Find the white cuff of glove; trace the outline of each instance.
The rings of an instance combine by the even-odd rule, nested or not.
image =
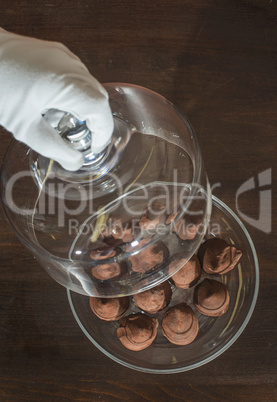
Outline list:
[[[76,170],[80,168],[83,162],[83,157],[80,152],[72,149],[70,145],[64,142],[56,131],[44,121],[42,114],[50,109],[59,109],[70,113],[80,120],[85,120],[88,127],[92,132],[92,152],[99,153],[108,145],[113,129],[113,119],[109,105],[107,92],[95,78],[91,76],[84,64],[62,44],[55,42],[51,42],[20,36],[0,29],[0,124],[13,134],[15,138],[25,143],[39,153],[58,162],[67,170]]]

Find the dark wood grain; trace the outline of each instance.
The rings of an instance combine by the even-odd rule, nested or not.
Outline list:
[[[156,1],[98,0],[15,1],[1,0],[0,25],[7,30],[44,39],[61,41],[80,57],[90,70],[101,82],[116,81],[135,83],[152,89],[168,98],[187,114],[198,136],[211,184],[219,183],[214,193],[236,211],[235,193],[242,183],[266,169],[272,168],[273,183],[276,172],[277,120],[277,12],[275,0],[232,1],[216,0],[160,0]],[[110,401],[214,401],[272,401],[277,399],[277,337],[276,294],[277,284],[276,193],[272,193],[272,233],[266,234],[244,222],[252,237],[259,257],[261,280],[258,302],[249,324],[237,341],[222,355],[208,364],[192,371],[174,375],[149,375],[127,369],[110,360],[93,346],[81,332],[71,313],[64,289],[50,278],[13,234],[2,213],[0,217],[0,324],[0,401],[66,401],[70,400],[91,401],[97,400]],[[245,194],[241,207],[248,215],[257,218],[258,193]],[[1,142],[0,155],[1,161],[11,137],[0,127]]]

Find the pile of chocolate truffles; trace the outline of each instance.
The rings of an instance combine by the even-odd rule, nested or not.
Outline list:
[[[146,208],[140,219],[137,227],[133,227],[132,221],[123,222],[125,220],[115,216],[109,218],[104,226],[96,243],[94,243],[94,249],[90,254],[90,258],[95,262],[95,266],[91,270],[91,274],[94,280],[105,281],[122,276],[127,272],[135,275],[148,273],[153,269],[158,269],[163,264],[165,264],[169,256],[169,251],[165,244],[161,241],[151,244],[151,240],[159,224],[167,229],[172,228],[173,236],[181,240],[192,240],[196,237],[199,228],[199,224],[191,222],[188,217],[180,217],[176,223],[175,220],[181,212],[166,214],[165,207],[162,203],[157,201],[152,203],[150,207]],[[126,261],[105,263],[105,259],[114,258],[123,251],[130,254]],[[136,244],[134,247],[134,240]]]
[[[228,244],[224,239],[212,238],[205,241],[201,246],[197,256],[195,254],[187,263],[180,253],[174,256],[169,263],[169,272],[174,273],[170,279],[151,289],[134,295],[131,299],[140,312],[127,313],[132,304],[130,297],[108,298],[100,298],[90,297],[90,306],[94,314],[102,320],[111,321],[119,321],[116,333],[118,339],[124,347],[132,351],[140,351],[150,346],[156,338],[158,326],[161,325],[163,336],[171,343],[177,345],[188,345],[196,339],[199,329],[199,325],[195,309],[201,314],[210,317],[220,317],[229,309],[230,297],[227,286],[215,278],[216,275],[223,275],[234,268],[242,256],[242,252],[235,247]],[[193,295],[193,305],[189,305],[184,302],[171,306],[172,294],[177,287],[185,292],[194,286]],[[183,266],[175,274],[176,266]]]

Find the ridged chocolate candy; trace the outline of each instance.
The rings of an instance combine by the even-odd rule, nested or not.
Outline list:
[[[133,298],[137,306],[142,310],[150,314],[154,314],[166,307],[169,303],[171,299],[172,293],[171,288],[168,282],[163,282],[163,283],[153,288],[143,292],[134,295]]]
[[[108,298],[104,298],[90,297],[90,306],[95,315],[99,318],[106,321],[114,321],[118,320],[122,317],[129,307],[129,297]]]
[[[94,266],[91,270],[92,276],[97,279],[102,280],[107,280],[117,276],[121,274],[121,269],[120,264],[116,262],[107,263],[103,260],[114,257],[117,253],[116,249],[105,245],[96,249],[91,251],[90,258],[95,261],[99,261],[98,265]]]
[[[107,264],[100,264],[96,266],[91,269],[92,276],[99,280],[107,280],[115,277],[121,274],[121,270],[120,265],[119,263],[111,263]]]
[[[172,224],[172,231],[176,233],[179,238],[183,240],[193,240],[197,234],[198,233],[199,225],[193,223],[189,221],[187,217],[181,218],[178,221],[174,222],[174,221],[179,213],[179,212],[175,213],[170,214],[166,220],[166,224]]]
[[[199,257],[204,271],[210,274],[224,274],[232,270],[236,265],[239,261],[242,255],[242,252],[234,246],[230,246],[225,240],[217,238],[207,239],[207,241],[201,245],[199,252]]]
[[[158,320],[156,318],[152,318],[141,313],[132,314],[127,317],[125,317],[120,321],[119,326],[117,330],[117,336],[121,343],[128,349],[134,351],[140,351],[150,346],[156,337],[157,333],[158,324]]]
[[[147,239],[143,239],[139,242],[137,246],[133,248],[131,243],[126,249],[126,251],[131,253],[134,252],[134,254],[129,257],[128,260],[130,262],[132,271],[137,272],[144,273],[148,271],[158,265],[162,263],[165,259],[167,255],[168,251],[164,243],[160,242],[148,245],[147,244],[150,240],[148,237]],[[141,246],[143,248],[140,250]]]
[[[206,316],[217,317],[221,316],[226,313],[229,307],[230,299],[229,293],[227,287],[222,283],[218,281],[205,278],[201,283],[196,286],[194,294],[194,303],[199,312]]]
[[[201,273],[201,268],[200,263],[198,259],[194,254],[188,262],[186,258],[182,258],[182,254],[178,254],[173,257],[173,259],[169,265],[169,272],[174,283],[178,288],[187,289],[196,284],[200,277]],[[180,265],[181,267],[176,273],[172,275],[176,270]]]
[[[178,345],[186,345],[191,343],[196,337],[198,333],[199,327],[198,321],[196,316],[191,307],[184,303],[182,303],[177,305],[170,308],[165,314],[162,321],[162,327],[163,335],[172,343]]]
[[[117,253],[116,249],[114,247],[110,247],[108,246],[104,245],[100,247],[95,249],[90,252],[90,258],[93,260],[102,260],[110,258],[115,256]]]
[[[159,224],[163,224],[165,221],[165,207],[162,203],[158,202],[154,202],[150,207],[148,207],[145,213],[142,217],[139,224],[140,228],[144,231],[151,230],[155,229]]]
[[[105,227],[101,234],[105,241],[106,241],[111,237],[115,240],[119,241],[119,243],[122,242],[129,242],[133,240],[135,236],[134,230],[133,230],[131,222],[124,222],[119,218],[110,218],[107,222]],[[117,241],[113,243],[117,244]]]

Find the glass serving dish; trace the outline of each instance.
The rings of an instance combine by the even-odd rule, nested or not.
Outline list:
[[[67,112],[51,110],[43,117],[65,140],[84,153],[85,163],[78,172],[66,172],[59,164],[41,156],[23,144],[14,140],[7,151],[1,172],[1,193],[5,214],[18,237],[29,249],[39,262],[56,281],[73,291],[85,295],[108,297],[133,294],[152,287],[168,278],[167,263],[171,255],[181,250],[188,260],[199,247],[207,228],[211,207],[211,194],[196,137],[186,117],[171,103],[163,97],[147,89],[129,84],[112,83],[104,85],[109,94],[110,104],[114,120],[114,131],[110,145],[99,155],[90,154],[91,133],[84,122],[80,122]]]
[[[223,275],[211,275],[213,279],[223,282],[227,287],[230,294],[230,305],[228,311],[221,317],[208,317],[199,313],[193,303],[193,295],[195,286],[189,289],[180,289],[171,284],[173,294],[170,304],[155,316],[159,319],[158,335],[151,346],[141,351],[131,351],[125,348],[117,338],[116,333],[118,321],[109,322],[99,319],[91,310],[89,304],[89,298],[71,291],[67,291],[70,306],[74,316],[83,332],[94,345],[105,354],[115,361],[125,366],[139,371],[151,373],[176,373],[196,368],[213,360],[233,344],[245,328],[252,314],[257,299],[259,284],[259,273],[258,262],[254,246],[248,233],[241,221],[228,207],[217,198],[213,197],[212,215],[205,238],[218,237],[226,240],[229,244],[233,244],[242,251],[242,257],[238,265],[231,271]],[[161,320],[165,312],[172,306],[184,302],[190,305],[196,314],[199,324],[199,331],[195,340],[189,345],[181,346],[172,344],[163,336],[161,328]],[[130,306],[125,316],[140,311],[130,296]],[[198,283],[210,276],[202,271],[202,275]]]

